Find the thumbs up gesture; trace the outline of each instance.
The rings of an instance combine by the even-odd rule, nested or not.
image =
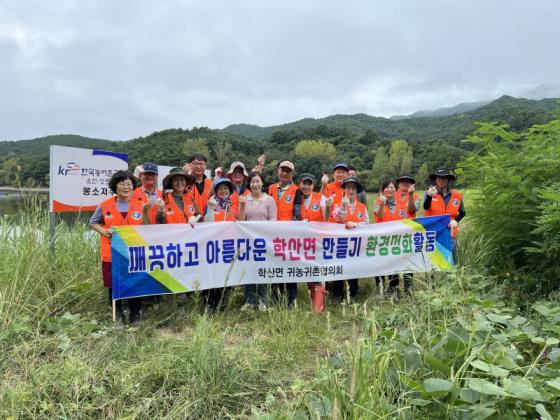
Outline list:
[[[217,204],[217,202],[215,197],[214,195],[210,197],[207,203],[208,207],[210,208],[214,208]]]

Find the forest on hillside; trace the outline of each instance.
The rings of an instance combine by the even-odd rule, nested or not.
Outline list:
[[[476,130],[478,122],[494,122],[509,126],[513,131],[520,132],[535,124],[543,124],[554,118],[560,106],[556,99],[532,100],[504,96],[486,105],[468,112],[446,116],[397,119],[373,117],[365,114],[347,115],[335,115],[320,119],[309,118],[279,126],[263,127],[245,124],[232,125],[220,130],[203,127],[188,129],[177,128],[155,132],[147,136],[124,141],[114,141],[88,138],[76,135],[55,135],[32,140],[0,141],[0,185],[9,186],[30,185],[43,186],[48,185],[49,160],[49,145],[58,145],[128,152],[131,168],[145,161],[152,161],[162,165],[180,165],[193,152],[203,152],[209,156],[208,167],[227,166],[233,161],[240,160],[253,167],[259,154],[266,153],[267,159],[265,172],[272,180],[278,160],[291,159],[296,163],[296,170],[311,172],[318,176],[332,167],[333,163],[344,160],[355,167],[369,190],[375,190],[381,179],[405,171],[415,174],[421,187],[429,172],[440,166],[454,167],[472,152],[473,145],[463,140]]]

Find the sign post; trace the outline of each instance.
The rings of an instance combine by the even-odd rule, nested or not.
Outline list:
[[[98,204],[112,195],[109,189],[109,180],[117,170],[128,170],[128,155],[123,153],[50,145],[49,228],[51,260],[51,287],[54,293],[56,289],[56,265],[55,252],[56,230],[56,213],[71,212],[94,211]]]

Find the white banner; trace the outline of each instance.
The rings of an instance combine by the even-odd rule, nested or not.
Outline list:
[[[327,281],[386,275],[398,272],[421,272],[451,268],[452,264],[449,216],[438,216],[368,225],[349,230],[340,224],[310,222],[231,222],[203,223],[193,228],[185,224],[115,227],[112,239],[113,281],[113,295],[115,299],[147,295],[183,292],[243,284],[260,283]]]
[[[66,212],[93,211],[100,202],[112,196],[108,184],[111,177],[117,170],[128,170],[128,154],[121,153],[51,145],[50,150],[50,182],[49,207],[51,212]]]

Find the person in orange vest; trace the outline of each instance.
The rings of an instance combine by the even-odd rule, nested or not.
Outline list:
[[[237,220],[238,214],[237,208],[234,207],[231,199],[231,195],[234,189],[232,182],[226,178],[219,178],[214,181],[213,185],[214,195],[208,199],[204,222],[225,222]],[[203,290],[203,295],[206,298],[209,311],[212,313],[225,308],[229,289],[228,287]]]
[[[396,186],[398,184],[392,179],[383,180],[380,190],[379,196],[376,198],[374,208],[374,219],[375,223],[379,223],[406,219],[410,217],[409,209],[411,210],[410,206],[411,200],[414,207],[412,195],[413,191],[410,194],[410,200],[408,200],[409,196],[407,191],[406,200],[400,199]],[[387,276],[389,283],[387,292],[391,294],[396,292],[399,285],[399,276],[396,274]],[[409,291],[411,286],[412,276],[408,272],[405,276],[405,291]],[[375,277],[376,283],[379,286],[383,280],[383,277]]]
[[[230,179],[234,187],[234,191],[231,197],[235,207],[238,208],[239,200],[239,196],[250,194],[250,190],[247,186],[247,182],[248,174],[246,170],[245,166],[242,162],[236,161],[238,162],[233,162],[230,166],[230,168],[226,174],[226,178]]]
[[[112,305],[112,277],[111,238],[113,233],[112,226],[131,225],[142,225],[142,218],[143,204],[139,201],[133,199],[137,179],[133,175],[131,172],[121,170],[114,173],[109,182],[109,188],[115,195],[101,203],[96,209],[90,219],[89,224],[90,228],[99,233],[101,237],[101,248],[102,274],[104,287],[108,289],[109,301]],[[141,298],[132,298],[127,300],[129,311],[130,322],[135,322],[139,320],[141,305]],[[118,316],[124,320],[123,304],[123,300],[116,301]]]
[[[362,191],[361,193],[358,193],[357,197],[359,201],[368,207],[366,192]],[[353,165],[348,165],[349,170],[348,171],[348,177],[352,176],[353,177],[358,177],[356,169]]]
[[[347,229],[353,229],[359,226],[363,226],[370,223],[366,206],[357,199],[358,193],[365,190],[357,177],[347,177],[341,184],[344,194],[339,203],[335,202],[331,204],[332,211],[330,212],[336,223],[345,224]],[[332,282],[334,298],[342,302],[344,299],[344,281],[336,281]],[[354,297],[358,293],[359,287],[357,279],[347,280],[349,288],[350,297]]]
[[[270,185],[268,189],[268,194],[275,200],[277,208],[277,221],[288,221],[297,220],[297,208],[302,204],[295,198],[300,198],[300,194],[296,194],[299,188],[293,182],[293,177],[295,169],[293,162],[286,160],[278,163],[278,175],[279,183]],[[277,300],[281,300],[282,295],[287,295],[287,302],[289,308],[293,307],[295,303],[297,295],[297,283],[285,283],[281,284],[272,284],[273,295]]]
[[[396,182],[391,179],[385,179],[382,184],[379,195],[376,199],[374,209],[374,222],[378,223],[390,221],[406,219],[408,216],[409,202],[407,201],[397,199],[397,195]]]
[[[277,209],[275,200],[263,191],[264,179],[261,172],[252,172],[248,179],[250,194],[246,195],[242,195],[239,199],[239,221],[276,221],[277,213]],[[259,283],[261,284],[245,284],[245,301],[241,309],[243,311],[257,308],[262,311],[266,310],[268,302],[267,295],[267,284]]]
[[[349,166],[345,163],[341,162],[336,164],[333,170],[333,182],[329,183],[329,177],[325,173],[321,179],[322,184],[320,192],[327,198],[332,197],[334,202],[339,203],[343,196],[343,192],[342,183],[348,176],[349,170]]]
[[[165,211],[163,219],[156,218],[156,223],[165,223],[170,224],[189,223],[192,227],[197,220],[198,214],[195,214],[195,207],[190,199],[189,188],[193,186],[195,181],[194,176],[184,174],[183,168],[176,167],[171,169],[169,173],[162,181],[164,192],[164,197]]]
[[[407,202],[407,218],[415,218],[418,211],[419,211],[421,202],[418,196],[415,192],[415,179],[411,175],[406,173],[402,173],[395,181],[396,181],[398,189],[396,193],[396,198],[397,202]]]
[[[456,176],[447,168],[439,168],[432,174],[428,178],[434,183],[425,194],[423,207],[425,211],[425,216],[432,216],[449,214],[451,218],[449,225],[451,231],[453,257],[456,262],[456,237],[459,231],[458,224],[466,215],[461,194],[459,191],[450,188],[450,182],[456,181]]]
[[[150,162],[146,162],[140,167],[136,167],[136,170],[140,170],[140,178],[141,186],[135,190],[132,200],[141,203],[143,207],[143,212],[145,219],[149,223],[153,224],[157,223],[157,218],[161,221],[164,217],[164,204],[162,198],[163,196],[162,191],[157,188],[158,174],[158,166]]]
[[[326,198],[321,194],[313,191],[315,182],[315,178],[312,174],[304,173],[299,176],[299,187],[302,197],[302,201],[299,213],[299,219],[303,221],[318,222],[324,222],[327,220],[326,209]],[[314,312],[319,313],[323,312],[324,306],[325,284],[320,282],[309,282],[307,284],[311,297]]]
[[[189,157],[188,162],[191,168],[191,173],[195,178],[195,183],[192,192],[192,199],[194,203],[195,211],[201,214],[204,214],[207,202],[212,192],[212,180],[205,175],[207,159],[207,157],[201,154],[195,154]]]

